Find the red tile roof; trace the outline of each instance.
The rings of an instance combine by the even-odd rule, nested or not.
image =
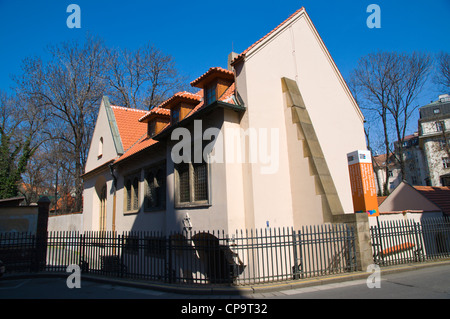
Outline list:
[[[161,116],[170,116],[170,110],[165,108],[156,107],[152,109],[138,120],[140,122],[148,122],[152,117],[160,115]]]
[[[113,163],[117,163],[122,161],[127,158],[128,158],[149,147],[158,143],[158,141],[148,137],[146,133],[145,136],[143,136],[135,143],[121,156]]]
[[[450,187],[444,187],[422,186],[413,186],[417,191],[425,197],[432,202],[442,210],[444,214],[450,216]]]
[[[147,133],[147,124],[145,123],[139,122],[139,119],[147,113],[148,111],[129,108],[117,106],[111,106],[112,110],[113,110],[119,132],[123,147],[124,151],[125,152]]]
[[[192,87],[198,87],[202,88],[204,83],[208,81],[212,78],[215,77],[224,77],[226,78],[234,81],[234,74],[232,71],[218,67],[215,67],[211,68],[206,72],[202,75],[190,83]]]
[[[244,57],[245,57],[246,53],[256,46],[257,45],[279,29],[288,22],[295,16],[299,13],[305,10],[304,7],[302,7],[292,14],[285,20],[271,31],[254,43],[240,54],[235,57],[232,61],[231,63],[233,64]]]
[[[203,94],[203,89],[196,93],[182,92],[178,92],[155,108],[149,111],[128,108],[117,106],[110,106],[113,110],[116,121],[123,146],[124,154],[115,160],[116,164],[159,142],[147,136],[147,124],[148,120],[153,114],[157,114],[165,116],[170,116],[170,109],[166,108],[172,103],[181,100],[189,101],[196,104],[192,111],[185,117],[188,117],[200,110],[204,107]],[[225,102],[231,104],[237,104],[233,98],[235,91],[235,85],[234,83],[219,97],[218,101]],[[210,72],[218,72],[232,74],[234,79],[233,72],[220,68],[212,68],[198,79],[202,78]],[[167,124],[163,131],[171,125]]]
[[[178,102],[181,101],[185,101],[189,103],[196,103],[200,102],[201,98],[201,96],[200,95],[184,91],[183,92],[179,92],[174,94],[172,97],[161,103],[158,107],[161,108],[170,108],[173,104]]]

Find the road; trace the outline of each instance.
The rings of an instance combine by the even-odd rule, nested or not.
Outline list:
[[[320,286],[239,296],[240,295],[184,295],[173,293],[107,283],[100,283],[82,279],[80,288],[68,288],[64,278],[33,278],[0,280],[0,299],[178,299],[182,300],[193,299],[238,299],[243,300],[286,299],[450,299],[450,265],[440,265],[411,271],[399,272],[385,275],[381,274],[380,288],[368,288],[366,280],[356,280]]]
[[[276,293],[272,298],[291,299],[368,299],[372,300],[377,299],[450,299],[450,265],[445,265],[420,269],[412,271],[394,273],[385,275],[381,274],[381,279],[379,287],[369,288],[367,284],[367,280],[359,280],[314,287],[284,291]],[[270,297],[266,294],[265,297]]]

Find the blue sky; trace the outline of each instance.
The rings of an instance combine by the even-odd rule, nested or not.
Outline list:
[[[450,52],[449,30],[450,0],[409,1],[401,0],[337,0],[221,1],[173,1],[131,0],[126,1],[108,0],[42,0],[38,1],[20,0],[0,0],[0,89],[7,90],[13,84],[9,75],[20,73],[21,60],[34,55],[45,57],[45,45],[72,39],[82,39],[87,32],[100,36],[108,46],[133,49],[149,41],[166,53],[174,57],[179,70],[191,79],[195,79],[210,67],[217,66],[226,67],[227,55],[233,49],[239,53],[270,31],[299,8],[304,6],[344,77],[356,66],[358,58],[368,53],[380,50],[405,52],[422,51],[433,53],[444,51]],[[65,23],[70,13],[66,12],[67,5],[77,3],[81,9],[81,29],[69,29]],[[381,10],[381,29],[368,29],[366,19],[371,14],[366,12],[367,6],[373,3],[379,5]],[[436,99],[438,92],[430,92],[427,100]]]

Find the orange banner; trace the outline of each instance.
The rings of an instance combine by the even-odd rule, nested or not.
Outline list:
[[[379,215],[376,189],[375,184],[374,175],[370,152],[366,151],[357,151],[352,153],[348,154],[349,170],[354,210],[357,213],[361,213],[366,212],[369,216],[374,217]]]

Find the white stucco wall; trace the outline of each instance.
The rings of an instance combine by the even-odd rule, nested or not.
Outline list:
[[[408,221],[411,222],[415,222],[419,223],[428,218],[440,218],[443,216],[441,212],[433,212],[421,213],[407,212],[403,213],[399,212],[397,213],[381,214],[378,218],[378,222],[376,217],[369,217],[369,226],[377,226],[379,222],[393,222],[392,226],[396,224],[394,222]]]
[[[83,213],[75,213],[73,214],[50,216],[48,219],[48,231],[76,231],[80,232],[84,231],[83,222]]]
[[[247,172],[252,180],[251,195],[253,204],[251,208],[255,217],[255,227],[265,227],[268,220],[271,227],[293,225],[294,215],[303,215],[297,222],[304,224],[321,222],[322,199],[313,182],[308,160],[304,158],[302,142],[294,140],[294,125],[287,124],[292,122],[290,110],[287,110],[282,91],[281,78],[286,77],[296,81],[304,100],[315,129],[345,213],[353,213],[350,182],[346,154],[359,149],[366,149],[362,115],[353,100],[335,65],[306,15],[300,14],[253,48],[247,53],[242,66],[237,65],[237,87],[247,107],[247,119],[243,124],[247,127],[279,130],[279,168],[276,174],[264,175],[260,173],[262,165],[258,163],[251,165],[251,169]],[[298,166],[293,175],[294,166]]]
[[[106,112],[104,104],[102,100],[101,106],[100,104],[96,125],[92,137],[87,160],[85,168],[85,172],[88,172],[115,158],[117,155]],[[101,157],[98,156],[99,152],[100,138],[104,139],[103,140],[103,148]]]

